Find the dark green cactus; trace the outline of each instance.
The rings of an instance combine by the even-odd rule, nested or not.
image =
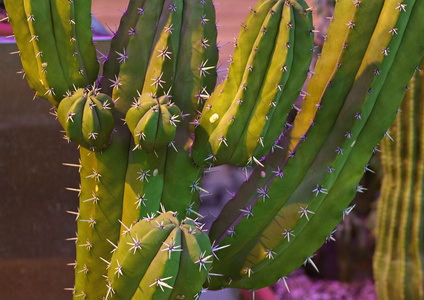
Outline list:
[[[313,254],[331,234],[340,219],[351,210],[348,206],[355,193],[363,189],[358,185],[373,150],[393,120],[408,81],[421,57],[424,46],[417,36],[424,28],[420,20],[424,7],[423,1],[339,0],[322,52],[306,92],[300,91],[308,74],[312,55],[314,29],[312,25],[311,11],[303,0],[260,0],[242,25],[227,79],[215,88],[218,53],[216,42],[215,10],[211,0],[131,0],[114,37],[100,77],[90,30],[89,0],[25,0],[14,2],[7,0],[6,4],[15,33],[27,79],[32,88],[58,108],[57,115],[69,138],[80,145],[80,206],[77,215],[78,227],[74,298],[95,299],[197,299],[203,284],[213,290],[228,286],[256,289],[272,284],[304,263],[312,263]],[[203,168],[225,163],[242,166],[250,163],[255,166],[252,173],[215,221],[208,237],[197,220],[202,186]],[[303,96],[303,105],[295,101],[299,95]],[[159,210],[164,211],[155,220],[152,216]]]
[[[423,172],[423,125],[422,121],[423,111],[423,75],[421,70],[423,63],[422,61],[419,68],[410,83],[396,120],[388,132],[393,139],[392,141],[388,136],[381,141],[382,165],[384,174],[378,207],[377,230],[377,240],[374,258],[374,275],[379,299],[422,299],[424,295],[423,284],[423,266],[422,257],[424,252],[421,241],[423,228],[422,215],[422,194]]]

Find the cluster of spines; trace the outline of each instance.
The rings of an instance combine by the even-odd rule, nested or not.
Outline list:
[[[26,0],[11,3],[5,1],[6,7],[13,6],[10,10],[9,17],[15,31],[19,30],[16,40],[19,48],[24,70],[27,80],[38,96],[48,99],[56,107],[68,90],[74,87],[83,87],[93,84],[98,74],[98,66],[95,49],[92,42],[90,1],[75,0],[71,1],[63,1],[53,0],[37,2]]]
[[[297,145],[291,149],[286,159],[280,158],[280,164],[276,155],[270,154],[262,163],[266,169],[258,166],[251,177],[240,189],[234,200],[230,201],[224,209],[222,214],[211,228],[210,236],[223,244],[232,244],[223,253],[224,259],[215,262],[214,270],[227,275],[210,285],[215,289],[228,284],[228,277],[232,278],[231,286],[244,287],[255,285],[261,287],[272,283],[271,277],[275,280],[295,269],[322,244],[344,214],[351,210],[346,208],[355,193],[361,190],[357,186],[375,146],[382,137],[390,123],[376,125],[376,115],[388,108],[381,100],[393,84],[389,73],[407,62],[401,59],[407,31],[402,26],[406,20],[412,21],[412,17],[399,9],[399,3],[386,3],[380,13],[381,3],[365,1],[354,3],[350,1],[338,1],[332,26],[336,26],[335,22],[342,22],[351,33],[343,35],[342,43],[334,65],[334,71],[315,83],[311,81],[307,94],[315,95],[310,92],[311,84],[324,90],[314,110],[309,103],[312,112],[313,126],[308,125],[307,138],[299,139]],[[360,50],[365,58],[376,57],[371,69],[357,63],[356,70],[342,63],[341,58],[356,54]],[[324,130],[330,120],[336,120],[340,110],[344,115],[350,115],[353,121],[350,126],[355,135],[346,136],[342,126]],[[337,108],[333,100],[338,98],[333,93],[340,93],[340,86],[337,90],[335,84],[329,85],[329,81],[336,82],[342,78],[354,78],[360,70],[351,86],[345,87],[344,97],[347,103]],[[345,43],[360,36],[363,44],[365,35],[369,37],[369,45],[357,45],[358,51],[352,50],[355,44],[349,43],[349,51],[345,51]],[[411,67],[402,71],[402,80],[407,82],[415,67]],[[325,151],[314,151],[316,157],[311,157],[310,146],[318,144],[322,144]],[[239,261],[237,268],[226,269],[227,260],[235,258]],[[349,14],[337,14],[347,8],[354,12],[354,19],[342,20],[343,16],[350,18]],[[259,285],[258,278],[264,278],[261,272],[274,273],[275,276],[268,276],[267,281]],[[398,12],[396,20],[390,19],[395,23],[388,29],[386,22],[394,12]],[[416,45],[414,60],[408,64],[416,64],[420,56],[420,46]],[[388,59],[384,51],[387,47],[391,47],[394,58]],[[377,89],[370,94],[368,89],[383,84],[382,93]],[[348,93],[358,92],[366,84],[365,92],[354,97]],[[368,34],[363,33],[355,37],[356,33],[352,29],[363,31],[368,25]],[[390,34],[390,28],[398,28],[399,37]],[[237,216],[227,219],[229,211],[233,212],[240,211]],[[389,106],[395,111],[400,97]],[[308,232],[321,237],[313,240],[308,237]],[[266,253],[273,253],[274,260],[270,263]],[[375,74],[375,63],[380,67],[380,75]],[[398,53],[396,45],[403,36],[403,40]],[[386,76],[381,84],[375,76]],[[322,58],[331,52],[324,47]],[[275,269],[279,267],[287,270],[279,274]],[[328,113],[333,109],[338,109],[331,118]],[[370,22],[376,23],[375,28],[369,29]],[[328,40],[334,34],[330,26]],[[347,149],[342,142],[350,139]],[[251,270],[246,275],[241,271],[247,268]],[[381,38],[381,32],[387,33],[387,38]],[[370,18],[370,13],[366,10],[373,11],[374,19]],[[412,16],[420,10],[414,7]],[[290,257],[290,263],[283,257]],[[314,77],[321,75],[316,71]],[[255,196],[246,196],[249,192]],[[403,88],[395,92],[401,93]],[[349,121],[344,118],[340,122]],[[346,72],[352,73],[347,77]]]

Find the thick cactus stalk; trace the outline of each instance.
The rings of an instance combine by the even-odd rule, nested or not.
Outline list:
[[[75,268],[75,282],[74,299],[84,298],[89,299],[102,299],[108,290],[104,284],[104,277],[106,273],[105,265],[102,259],[111,260],[113,245],[118,243],[120,235],[120,225],[119,221],[122,217],[122,200],[124,191],[129,139],[124,127],[117,127],[117,131],[113,135],[109,147],[100,152],[93,152],[82,147],[80,149],[80,176],[81,180],[79,209],[77,217],[78,229],[76,242],[77,256]]]
[[[321,78],[318,72],[327,54],[334,50],[330,48],[324,48],[314,76],[316,81],[311,80],[307,94],[320,97],[316,103],[305,99],[304,106],[312,109],[313,124],[289,154],[286,160],[271,154],[261,163],[266,167],[276,165],[275,169],[264,169],[258,166],[251,179],[247,181],[233,200],[229,202],[211,229],[210,237],[224,245],[232,245],[220,253],[224,257],[214,263],[214,271],[225,275],[210,284],[213,289],[228,285],[239,287],[262,287],[270,284],[309,260],[344,215],[350,211],[346,208],[356,192],[362,190],[357,186],[375,146],[383,136],[393,118],[388,116],[377,122],[382,110],[396,112],[404,89],[403,83],[407,83],[421,55],[422,46],[413,41],[406,26],[419,26],[418,17],[422,4],[416,3],[409,13],[400,9],[397,2],[362,1],[358,4],[347,1],[338,1],[333,22],[342,22],[347,30],[344,34],[335,23],[329,27],[328,41],[341,33],[343,42],[339,47],[339,53],[333,62],[334,70]],[[400,60],[407,46],[414,48],[414,61]],[[391,93],[397,93],[397,98],[389,103],[382,100],[391,89]],[[357,64],[351,63],[345,67],[344,61],[349,59],[350,55],[361,58]],[[236,218],[227,219],[229,211],[241,211]],[[323,147],[311,157],[310,147]],[[405,76],[395,78],[394,74],[398,68],[409,71],[397,72]],[[347,43],[361,36],[361,43]],[[322,89],[322,94],[311,93],[316,89]],[[392,28],[397,28],[397,36],[390,32]],[[231,268],[227,268],[229,260],[233,260]],[[389,46],[391,52],[392,58],[386,51]],[[248,191],[255,196],[245,197]],[[399,19],[392,19],[395,12]],[[333,126],[329,120],[337,122]],[[351,84],[345,82],[349,77]],[[344,85],[337,83],[341,79]]]
[[[381,142],[382,158],[382,165],[384,174],[381,193],[378,206],[377,240],[374,258],[374,273],[379,299],[422,299],[424,295],[423,284],[423,248],[420,239],[423,230],[422,213],[423,154],[422,141],[423,125],[422,121],[423,109],[423,95],[422,91],[423,73],[419,70],[412,79],[395,122],[387,133],[394,138],[394,142],[387,137]]]
[[[178,211],[180,220],[187,214],[194,218],[199,204],[200,181],[203,174],[203,170],[195,167],[189,156],[193,127],[192,122],[197,118],[197,110],[200,106],[198,94],[211,92],[215,84],[216,74],[215,66],[203,73],[198,70],[206,60],[216,64],[218,52],[215,41],[209,42],[208,47],[200,42],[207,37],[216,38],[215,12],[211,1],[201,2],[194,0],[182,3],[168,2],[164,3],[162,12],[156,13],[159,26],[155,35],[145,31],[136,32],[129,40],[128,54],[137,40],[150,40],[152,44],[146,55],[151,58],[145,66],[144,80],[137,91],[134,86],[128,87],[123,80],[114,93],[116,102],[133,103],[133,107],[128,110],[126,117],[135,141],[139,143],[132,142],[127,173],[127,184],[125,188],[124,207],[122,222],[129,226],[146,216],[159,210],[161,203],[167,210]],[[135,129],[134,113],[144,107],[154,109],[146,102],[153,101],[152,96],[162,99],[168,99],[172,115],[166,126],[176,126],[175,137],[166,144],[148,149],[143,149],[143,143],[149,138],[146,133]],[[139,75],[139,68],[136,74],[129,74],[126,66],[132,57],[128,56],[128,61],[122,64],[121,69],[122,78],[133,78]],[[139,23],[151,10],[155,11],[156,6],[148,7],[147,2]],[[163,80],[173,84],[172,88],[165,89]],[[154,83],[155,75],[162,74],[161,81]],[[180,195],[181,201],[175,201],[175,195]],[[120,93],[121,88],[124,92],[131,89],[130,94]],[[172,41],[176,37],[180,37],[181,41]],[[177,107],[181,109],[181,117],[178,113]],[[137,95],[137,99],[134,104],[132,99]],[[143,56],[145,53],[133,54]],[[200,41],[195,38],[202,37]],[[127,95],[132,95],[131,100]]]

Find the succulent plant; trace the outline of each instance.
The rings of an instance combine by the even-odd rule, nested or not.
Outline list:
[[[212,289],[239,287],[253,290],[272,284],[304,263],[313,263],[313,254],[331,235],[336,225],[352,208],[348,206],[354,195],[363,189],[358,185],[371,154],[391,123],[424,48],[417,37],[424,26],[419,19],[424,6],[421,1],[339,0],[319,59],[314,71],[310,70],[314,32],[311,11],[303,0],[259,0],[242,25],[227,78],[216,87],[218,53],[214,3],[210,0],[131,0],[112,39],[109,53],[103,56],[102,74],[98,74],[98,65],[90,29],[90,1],[84,0],[5,0],[28,82],[38,95],[48,99],[57,109],[57,115],[68,137],[80,145],[80,206],[77,215],[78,228],[74,299],[191,299],[199,297],[202,286]],[[204,169],[221,164],[231,164],[254,169],[214,222],[208,235],[204,233],[198,219]],[[301,90],[308,75],[312,76],[306,91]]]

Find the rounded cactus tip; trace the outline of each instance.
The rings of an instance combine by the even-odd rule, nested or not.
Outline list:
[[[170,100],[170,96],[165,95],[158,98],[150,94],[144,93],[139,98],[129,110],[126,115],[126,122],[133,136],[135,144],[141,149],[147,152],[151,152],[168,145],[174,140],[177,125],[181,120],[181,110]]]
[[[99,90],[94,87],[90,89],[77,89],[73,92],[69,91],[64,99],[60,103],[57,110],[57,116],[59,121],[65,130],[66,136],[72,141],[77,143],[83,147],[93,151],[101,151],[109,145],[111,135],[114,128],[114,121],[113,114],[114,104],[110,96],[99,92]]]

